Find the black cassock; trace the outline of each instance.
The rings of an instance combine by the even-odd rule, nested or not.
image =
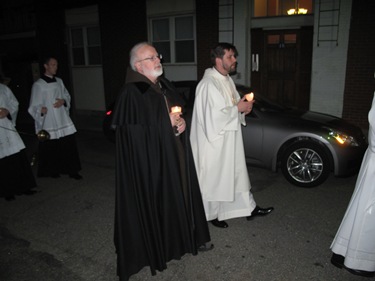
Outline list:
[[[127,82],[121,92],[115,107],[113,124],[116,128],[116,186],[115,231],[114,239],[117,255],[117,270],[121,281],[125,280],[146,266],[150,266],[152,275],[167,268],[167,262],[173,259],[180,259],[185,253],[197,254],[197,247],[209,241],[210,237],[193,160],[189,144],[189,137],[187,132],[175,137],[169,115],[168,108],[173,105],[183,105],[176,92],[167,80],[161,79],[162,90],[143,76],[131,70],[127,78]]]

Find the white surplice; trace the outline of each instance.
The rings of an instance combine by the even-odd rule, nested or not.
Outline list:
[[[246,164],[242,137],[241,124],[246,126],[244,114],[239,113],[236,105],[240,98],[233,81],[229,75],[223,76],[214,68],[206,69],[204,76],[197,86],[193,112],[190,139],[197,172],[207,219],[209,221],[213,219],[223,220],[238,217],[249,216],[256,205],[250,190],[251,186]]]
[[[334,253],[341,255],[345,257],[345,266],[352,269],[375,272],[375,96],[374,96],[371,109],[368,115],[369,125],[369,145],[363,159],[356,183],[354,191],[345,214],[335,238],[332,243],[331,248]]]
[[[69,111],[71,103],[71,98],[61,79],[56,77],[56,82],[48,83],[44,80],[40,78],[34,83],[32,87],[30,103],[28,111],[35,121],[35,130],[37,134],[42,129],[43,129],[49,132],[51,139],[58,139],[72,134],[76,132],[76,129],[69,115]],[[54,108],[53,105],[56,101],[56,99],[64,99],[66,104],[58,108]],[[48,112],[42,116],[41,112],[42,107],[47,107]]]
[[[0,108],[4,108],[8,110],[11,117],[11,121],[7,117],[3,118],[0,118],[0,159],[14,154],[25,148],[25,146],[19,134],[16,130],[15,126],[18,112],[18,107],[19,103],[10,89],[5,85],[0,83]]]

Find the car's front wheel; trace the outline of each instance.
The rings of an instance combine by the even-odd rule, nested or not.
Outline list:
[[[314,187],[320,185],[328,178],[330,171],[329,157],[324,149],[320,145],[313,142],[306,141],[302,141],[293,144],[285,150],[281,160],[281,169],[283,174],[288,181],[297,186],[304,187]]]

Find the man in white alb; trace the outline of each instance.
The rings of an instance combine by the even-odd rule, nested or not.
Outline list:
[[[245,217],[249,220],[256,216],[263,216],[273,212],[273,207],[263,209],[257,206],[252,194],[250,191],[251,187],[245,159],[241,128],[241,124],[246,126],[245,115],[251,112],[253,103],[240,98],[233,81],[229,74],[236,70],[237,62],[237,49],[230,43],[219,43],[211,52],[212,68],[206,69],[204,76],[197,86],[193,112],[190,139],[207,220],[217,227],[227,228],[228,224],[224,220],[239,217]]]

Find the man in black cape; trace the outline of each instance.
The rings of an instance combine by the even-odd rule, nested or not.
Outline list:
[[[167,268],[167,262],[173,259],[179,259],[186,253],[196,254],[199,249],[205,250],[211,249],[213,245],[207,246],[210,238],[194,164],[186,131],[186,123],[180,114],[170,114],[171,106],[183,106],[183,101],[169,81],[161,77],[162,69],[159,56],[154,47],[146,43],[138,43],[130,52],[130,68],[128,71],[125,84],[116,103],[112,124],[116,129],[116,191],[115,224],[115,243],[117,255],[117,272],[121,281],[126,280],[145,266],[150,266],[152,275]]]

